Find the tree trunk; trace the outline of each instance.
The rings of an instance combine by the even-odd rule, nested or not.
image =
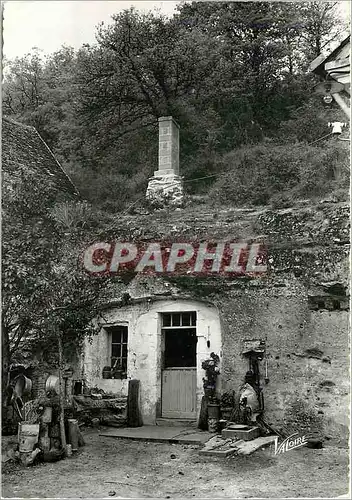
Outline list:
[[[68,419],[68,433],[69,443],[70,443],[72,447],[72,451],[76,451],[78,450],[79,442],[79,432],[78,421],[75,419]]]
[[[2,410],[3,422],[6,415],[6,411],[3,411],[6,409],[8,402],[7,389],[9,373],[10,363],[10,353],[9,338],[9,334],[8,330],[5,325],[3,325],[2,332]]]
[[[66,447],[67,449],[66,442],[65,428],[64,415],[64,387],[62,374],[63,368],[63,353],[62,336],[61,332],[57,331],[58,347],[59,369],[59,412],[60,434],[62,447],[66,456]]]

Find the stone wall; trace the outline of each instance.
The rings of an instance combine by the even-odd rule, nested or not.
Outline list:
[[[241,355],[244,339],[263,339],[266,344],[269,383],[264,382],[265,366],[264,359],[260,364],[264,394],[266,420],[280,430],[301,431],[311,430],[346,437],[348,425],[349,363],[348,352],[348,312],[343,310],[310,310],[307,291],[294,278],[285,287],[257,290],[246,290],[232,294],[220,310],[223,327],[223,360],[222,383],[225,390],[234,389],[237,393],[247,367],[247,360]]]

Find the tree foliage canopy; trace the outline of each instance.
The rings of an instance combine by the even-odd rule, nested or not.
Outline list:
[[[345,28],[334,2],[193,2],[180,5],[172,18],[153,13],[141,13],[131,8],[113,16],[109,26],[102,23],[98,26],[95,45],[83,45],[77,52],[67,46],[44,58],[37,50],[27,56],[8,63],[4,85],[4,112],[36,127],[61,161],[84,197],[95,206],[113,212],[126,207],[144,195],[147,183],[157,164],[157,117],[171,114],[181,125],[181,170],[190,193],[207,191],[215,177],[205,183],[193,181],[197,178],[216,174],[219,163],[232,151],[261,143],[268,138],[286,144],[299,141],[308,144],[328,132],[327,123],[339,115],[337,108],[325,109],[320,99],[313,94],[314,77],[307,69],[312,59],[338,39]]]

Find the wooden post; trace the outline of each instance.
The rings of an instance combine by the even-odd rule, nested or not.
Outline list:
[[[79,425],[78,427],[78,445],[81,446],[85,446],[85,442],[82,434],[79,428]]]
[[[201,402],[201,408],[198,423],[198,428],[202,429],[203,430],[208,430],[208,398],[205,396],[203,396]]]
[[[139,404],[140,396],[140,381],[135,379],[129,380],[128,389],[127,412],[127,425],[130,427],[139,427],[143,425]]]
[[[65,433],[64,412],[64,392],[62,372],[63,364],[63,350],[61,332],[57,330],[58,347],[59,369],[59,414],[60,432],[61,444],[64,452],[64,456],[66,456],[66,437]]]

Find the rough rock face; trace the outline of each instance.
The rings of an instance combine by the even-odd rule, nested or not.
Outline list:
[[[155,207],[162,207],[167,206],[180,207],[183,203],[183,189],[181,177],[177,175],[168,175],[170,176],[158,177],[153,177],[149,182],[147,190],[146,197],[150,204]]]

